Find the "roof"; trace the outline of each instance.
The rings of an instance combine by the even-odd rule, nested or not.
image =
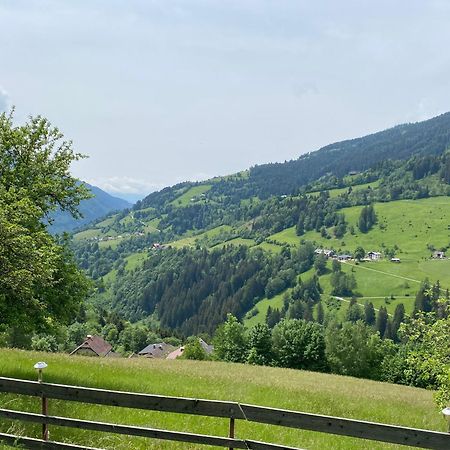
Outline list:
[[[101,337],[97,336],[88,335],[83,343],[70,353],[71,355],[83,349],[93,350],[92,351],[99,356],[103,357],[107,355],[111,352],[112,348],[111,344],[110,344]]]
[[[166,359],[175,359],[182,355],[182,354],[184,350],[184,346],[183,346],[181,347],[180,347],[168,354]]]
[[[175,349],[175,347],[169,344],[163,342],[159,342],[161,343],[156,343],[150,344],[140,351],[139,351],[138,355],[143,356],[154,358],[162,358]]]
[[[214,346],[206,343],[203,339],[199,338],[199,342],[204,351],[208,354],[210,354],[213,352],[214,348]]]

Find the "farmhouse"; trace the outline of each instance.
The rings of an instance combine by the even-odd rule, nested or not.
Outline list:
[[[347,254],[341,254],[343,255],[338,255],[338,260],[341,261],[347,261],[352,259],[352,256]]]
[[[434,251],[432,257],[435,259],[445,259],[445,252],[441,251]]]
[[[175,350],[174,346],[163,342],[159,343],[154,343],[148,345],[137,354],[140,356],[151,358],[166,358],[168,354]]]
[[[367,253],[367,258],[374,261],[375,260],[380,260],[382,255],[380,252],[372,251],[371,251]]]
[[[99,336],[87,335],[85,341],[69,354],[71,355],[94,356],[99,357],[114,356],[118,356],[112,351],[112,347],[109,343]]]
[[[327,249],[326,249],[319,248],[315,249],[315,254],[322,254],[328,258],[332,257],[336,254],[335,253],[333,250]]]

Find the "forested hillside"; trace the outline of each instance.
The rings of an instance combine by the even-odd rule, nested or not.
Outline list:
[[[373,249],[391,256],[402,255],[401,239],[392,240],[395,231],[372,211],[372,218],[361,219],[346,211],[355,207],[358,215],[364,205],[422,199],[450,195],[450,112],[425,122],[403,125],[365,137],[333,144],[291,162],[258,166],[232,176],[212,179],[202,183],[182,183],[151,194],[128,211],[111,216],[74,235],[75,252],[82,267],[97,281],[99,301],[133,322],[151,316],[159,321],[162,327],[187,335],[204,332],[212,334],[230,311],[238,317],[258,314],[258,304],[297,286],[299,275],[311,269],[318,256],[313,254],[317,247],[330,247],[342,253],[355,252],[358,235],[372,236],[372,228],[392,231],[391,238],[373,241]],[[374,291],[352,286],[351,276],[362,281],[359,271],[348,274],[345,264],[339,282],[345,287],[338,289],[331,287],[330,264],[317,273],[316,294],[309,289],[299,295],[296,316],[314,317],[319,299],[329,294],[361,297],[360,304]],[[418,239],[420,258],[429,258],[431,248],[443,248],[449,243],[444,239],[427,240],[425,229]],[[413,288],[395,286],[385,279],[382,285],[389,286],[374,293],[380,298],[392,295],[415,295]],[[282,317],[291,310],[288,299],[284,305],[274,302],[272,312],[278,310]],[[436,282],[432,266],[419,274],[418,284],[426,277]],[[410,262],[407,269],[415,274],[418,262]],[[408,297],[403,302],[409,312],[413,306]]]

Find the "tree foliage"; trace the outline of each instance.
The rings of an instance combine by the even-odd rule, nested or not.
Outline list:
[[[73,152],[70,142],[64,141],[62,134],[45,119],[39,117],[30,119],[25,125],[14,126],[12,115],[0,114],[0,325],[13,326],[19,325],[30,329],[50,326],[56,321],[66,321],[73,317],[88,289],[88,283],[73,261],[65,241],[58,241],[47,233],[45,223],[50,212],[57,208],[68,211],[74,216],[78,216],[77,206],[81,200],[88,197],[86,189],[69,172],[71,162],[78,160],[82,156]]]

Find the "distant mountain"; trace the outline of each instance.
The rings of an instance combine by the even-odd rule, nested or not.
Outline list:
[[[69,232],[74,230],[89,223],[114,211],[119,211],[130,207],[131,203],[123,199],[112,196],[99,188],[85,183],[94,196],[93,198],[81,202],[79,209],[83,216],[83,218],[76,220],[67,212],[58,211],[53,214],[52,218],[54,221],[49,227],[50,232],[56,234],[56,233]]]
[[[302,155],[298,159],[280,163],[272,163],[252,166],[247,172],[214,180],[208,180],[199,184],[213,184],[208,196],[220,198],[228,197],[229,201],[238,202],[246,198],[256,197],[264,199],[274,196],[294,194],[324,176],[334,176],[340,178],[352,172],[362,172],[375,167],[386,160],[397,161],[406,160],[413,156],[438,155],[450,148],[450,112],[441,115],[425,121],[399,125],[392,128],[362,137],[334,143],[315,151]],[[183,188],[194,183],[182,183],[150,194],[136,205],[143,208],[150,207],[158,207],[173,200]]]
[[[248,191],[250,189],[261,198],[266,198],[272,195],[289,195],[301,187],[328,174],[341,177],[353,171],[359,172],[369,169],[386,160],[406,160],[412,156],[437,155],[450,147],[450,112],[441,115],[425,121],[400,125],[373,134],[328,145],[318,150],[301,156],[296,160],[286,162],[261,165],[251,168],[248,180],[235,182],[236,189]]]

